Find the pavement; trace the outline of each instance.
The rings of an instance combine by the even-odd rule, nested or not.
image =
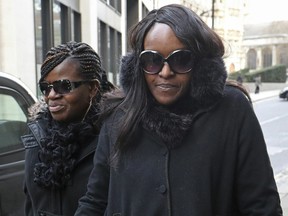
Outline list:
[[[283,212],[283,216],[288,216],[288,168],[285,169],[275,175],[275,179],[278,189],[279,195],[281,200],[281,204]],[[258,102],[262,100],[277,96],[279,95],[280,90],[270,90],[268,91],[261,91],[257,94],[253,93],[250,93],[250,97],[251,97],[253,103]]]
[[[281,90],[270,90],[268,91],[260,91],[260,92],[256,94],[254,93],[250,93],[250,96],[252,100],[252,102],[255,102],[265,99],[272,97],[278,96],[280,91]]]

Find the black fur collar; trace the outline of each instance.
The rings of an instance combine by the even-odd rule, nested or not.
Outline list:
[[[187,131],[190,127],[195,113],[197,109],[189,101],[185,99],[177,103],[178,109],[175,107],[169,107],[162,106],[158,104],[151,100],[150,99],[147,111],[144,116],[142,123],[143,127],[151,133],[153,133],[160,137],[161,139],[169,149],[175,148],[181,144],[183,139],[185,136]]]

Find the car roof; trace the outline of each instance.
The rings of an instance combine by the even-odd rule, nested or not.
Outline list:
[[[21,94],[29,96],[33,101],[34,102],[36,102],[38,100],[31,90],[27,87],[25,83],[23,82],[18,78],[10,74],[3,72],[0,71],[0,86],[3,86],[8,87],[14,89],[15,89],[21,93]]]

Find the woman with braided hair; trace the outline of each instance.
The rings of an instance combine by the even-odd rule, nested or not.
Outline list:
[[[78,200],[85,192],[89,174],[93,166],[93,156],[97,145],[99,128],[99,103],[104,93],[113,89],[114,87],[107,79],[105,72],[102,68],[100,58],[96,52],[87,44],[79,42],[69,42],[52,48],[47,52],[45,60],[41,67],[41,77],[39,81],[39,86],[44,99],[30,108],[30,119],[28,123],[31,133],[22,137],[22,140],[26,150],[25,161],[25,178],[24,191],[26,195],[25,214],[30,216],[37,215],[50,215],[57,216],[64,215],[69,216],[74,214],[78,204]]]

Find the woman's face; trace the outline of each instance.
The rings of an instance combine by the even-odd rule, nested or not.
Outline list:
[[[191,76],[191,72],[179,74],[172,71],[168,63],[166,61],[160,72],[156,74],[148,74],[143,71],[145,75],[146,82],[151,93],[158,103],[165,105],[172,105],[178,100],[188,91],[190,83]],[[176,50],[183,49],[187,49],[177,38],[172,30],[168,25],[160,23],[156,23],[149,31],[146,36],[144,40],[144,50],[152,50],[156,51],[161,54],[166,59],[170,53]]]
[[[76,122],[81,121],[86,113],[89,107],[90,99],[97,94],[97,82],[84,82],[70,92],[65,94],[57,93],[52,87],[51,91],[44,95],[45,102],[47,103],[50,112],[54,120],[67,123]],[[76,60],[70,59],[66,59],[52,70],[47,75],[44,80],[50,84],[56,81],[61,80],[68,80],[71,82],[81,81],[85,79],[81,78],[79,64]]]

